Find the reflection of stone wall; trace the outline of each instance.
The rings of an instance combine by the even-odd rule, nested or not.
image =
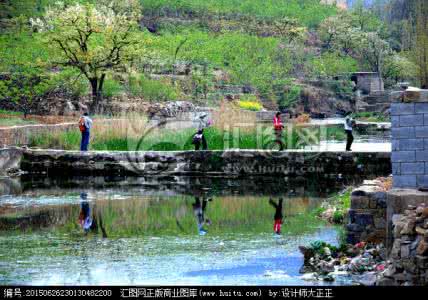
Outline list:
[[[9,148],[7,149],[0,149],[0,175],[6,175],[11,171],[15,172],[14,171],[20,168],[20,165],[22,157],[23,152],[22,149],[18,148]]]
[[[354,190],[351,195],[351,208],[349,212],[349,223],[347,226],[347,243],[355,244],[360,241],[365,241],[379,243],[384,243],[386,240],[386,191],[378,185],[376,181],[365,181],[363,185]]]
[[[14,179],[5,177],[6,178],[0,178],[0,196],[5,195],[11,195],[18,194],[22,192],[22,188],[20,183],[18,179]]]

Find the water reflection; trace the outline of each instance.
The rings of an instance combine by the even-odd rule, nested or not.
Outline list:
[[[199,235],[205,235],[207,232],[207,227],[203,225],[207,225],[207,226],[211,225],[211,220],[205,217],[205,212],[209,201],[212,201],[212,198],[205,198],[205,196],[202,200],[202,204],[200,197],[195,197],[195,201],[192,205],[194,214],[196,219],[198,230]]]
[[[79,223],[82,228],[85,232],[86,233],[90,231],[88,230],[94,229],[94,225],[92,221],[91,211],[89,202],[87,200],[87,194],[85,193],[81,193],[80,198],[81,196],[81,202],[80,207],[81,205],[81,210],[79,216]]]
[[[0,283],[13,284],[166,284],[297,284],[302,282],[297,271],[302,262],[297,245],[305,245],[316,239],[324,239],[334,244],[337,236],[335,229],[328,227],[311,212],[332,194],[317,189],[309,191],[292,185],[280,196],[273,197],[268,194],[236,193],[232,190],[210,185],[197,185],[191,194],[179,194],[160,189],[160,193],[150,193],[143,187],[136,186],[131,189],[116,188],[26,189],[20,196],[12,195],[0,197]],[[272,237],[272,218],[276,235]]]
[[[100,228],[102,233],[102,238],[107,238],[107,234],[102,221],[102,215],[100,211],[97,211],[94,204],[92,209],[89,202],[87,193],[84,192],[80,194],[81,200],[79,218],[78,222],[85,233],[92,232],[96,234],[98,233],[98,229]]]
[[[281,233],[281,226],[283,222],[283,217],[282,208],[283,200],[281,197],[278,202],[278,203],[275,202],[271,199],[269,199],[269,204],[275,208],[274,221],[274,228],[273,226],[274,232],[278,235],[282,234]]]

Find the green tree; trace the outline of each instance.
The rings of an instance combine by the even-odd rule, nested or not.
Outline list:
[[[416,31],[415,41],[415,45],[413,50],[415,63],[419,66],[419,77],[420,83],[422,88],[428,89],[428,3],[424,0],[416,0],[415,3],[414,9],[416,16],[415,33]]]
[[[411,60],[407,58],[405,54],[393,53],[395,54],[390,55],[385,58],[383,74],[385,79],[389,79],[392,83],[396,83],[400,81],[406,81],[408,80],[413,81],[418,75],[418,68]]]
[[[136,38],[136,33],[138,29],[138,22],[140,15],[140,6],[137,0],[118,1],[120,0],[106,1],[97,1],[96,5],[90,3],[65,6],[60,4],[50,8],[45,14],[46,24],[44,30],[46,30],[48,43],[58,49],[57,56],[51,61],[54,64],[78,69],[88,80],[92,89],[92,103],[90,108],[92,112],[98,111],[100,102],[102,101],[104,81],[108,72],[122,71],[129,62],[143,49]]]
[[[371,70],[371,71],[379,73],[379,78],[382,78],[383,74],[383,68],[385,60],[387,56],[391,55],[391,50],[388,43],[384,40],[380,38],[376,32],[371,32],[363,34],[358,50],[361,58]]]
[[[23,112],[25,119],[33,109],[37,109],[37,105],[41,102],[38,101],[40,97],[46,93],[48,89],[48,78],[42,77],[38,74],[34,72],[30,73],[31,72],[21,73],[17,72],[11,74],[3,75],[0,81],[0,101],[7,103],[3,106],[5,107]]]
[[[320,56],[313,59],[310,64],[313,74],[319,76],[327,76],[331,77],[340,74],[346,73],[350,73],[358,71],[358,62],[354,58],[335,52],[326,52]]]

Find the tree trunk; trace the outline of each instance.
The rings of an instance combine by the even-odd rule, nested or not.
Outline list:
[[[98,81],[98,78],[91,78],[90,81],[91,86],[92,90],[92,102],[89,109],[91,114],[93,114],[97,112],[99,103]]]
[[[102,101],[102,92],[106,74],[102,74],[100,78],[99,79],[95,77],[89,79],[91,85],[92,91],[92,102],[90,106],[90,110],[91,114],[98,113],[100,108],[100,104]]]

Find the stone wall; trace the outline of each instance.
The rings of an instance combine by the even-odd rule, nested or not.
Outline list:
[[[417,207],[410,204],[402,214],[397,214],[393,215],[393,232],[394,240],[390,256],[390,263],[377,281],[377,285],[428,285],[428,208],[424,203]]]
[[[406,92],[402,93],[400,97],[396,97],[394,102],[391,106],[392,130],[392,157],[391,155],[394,184],[394,188],[413,188],[428,187],[428,90],[411,91],[407,90]]]
[[[374,180],[372,181],[364,181],[363,185],[353,190],[351,194],[351,208],[349,211],[349,223],[347,226],[347,242],[351,244],[355,244],[361,241],[377,243],[386,243],[387,232],[386,228],[387,198],[386,191],[381,187],[379,182]]]
[[[19,169],[20,169],[21,165],[21,162],[23,154],[23,150],[19,148],[9,148],[5,149],[0,149],[0,176],[3,176],[8,175],[9,172],[14,172]]]
[[[356,84],[357,89],[361,90],[363,93],[367,94],[371,94],[372,92],[383,91],[384,89],[384,84],[382,79],[380,78],[378,73],[370,72],[358,72],[353,74],[352,75],[352,79]]]
[[[312,176],[337,178],[341,176],[382,176],[390,174],[390,152],[328,152],[306,151],[285,151],[281,152],[256,150],[220,151],[138,152],[116,152],[97,151],[91,152],[48,150],[32,150],[28,149],[22,151],[21,169],[31,174],[39,174],[57,176],[77,175],[100,176],[133,176],[156,175],[188,175],[237,176],[263,175],[278,176]]]
[[[419,191],[415,189],[395,189],[388,192],[387,197],[387,201],[388,205],[387,210],[387,237],[388,235],[387,245],[390,247],[393,243],[394,234],[393,233],[393,221],[395,215],[404,214],[410,204],[411,207],[416,207],[422,205],[428,205],[428,193]]]

